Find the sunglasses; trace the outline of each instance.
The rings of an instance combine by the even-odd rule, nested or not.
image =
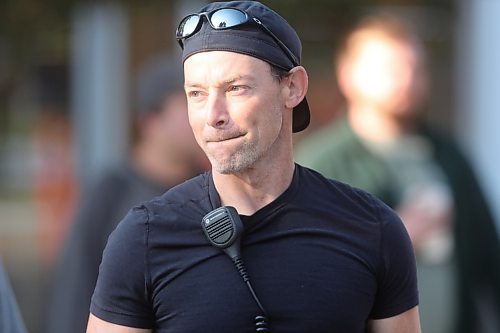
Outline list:
[[[189,15],[182,19],[176,31],[176,38],[181,48],[184,49],[183,40],[195,34],[200,29],[203,15],[214,30],[223,30],[239,26],[249,22],[257,25],[266,33],[275,40],[275,41],[291,61],[294,66],[299,66],[299,62],[297,58],[283,42],[268,28],[258,19],[254,17],[251,18],[246,12],[235,8],[220,8],[212,11],[194,14]]]

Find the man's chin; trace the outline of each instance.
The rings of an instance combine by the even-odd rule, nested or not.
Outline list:
[[[248,169],[251,168],[258,159],[257,151],[254,149],[243,149],[231,154],[207,154],[212,165],[212,169],[217,172],[224,175],[235,174],[243,172]]]
[[[246,163],[225,160],[225,161],[210,159],[212,166],[213,170],[220,174],[227,175],[235,174],[243,172],[243,171],[249,167]]]
[[[229,175],[241,172],[244,169],[240,167],[235,165],[230,164],[218,163],[212,163],[212,166],[213,170],[220,174],[227,175]]]

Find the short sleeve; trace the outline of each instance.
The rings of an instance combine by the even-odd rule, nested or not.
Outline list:
[[[383,204],[379,205],[379,216],[381,220],[381,232],[380,255],[378,278],[378,288],[374,305],[370,317],[373,319],[379,319],[388,318],[404,312],[418,305],[418,293],[416,267],[416,262],[412,244],[405,227],[400,219],[394,211]]]
[[[148,214],[145,207],[138,207],[131,210],[112,233],[109,238],[103,254],[103,258],[99,270],[99,275],[94,293],[92,297],[90,312],[102,320],[124,326],[139,328],[152,328],[154,323],[148,289],[149,283],[147,260]]]

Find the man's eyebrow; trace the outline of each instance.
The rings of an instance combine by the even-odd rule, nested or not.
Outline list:
[[[255,81],[255,76],[251,75],[239,75],[222,81],[219,85],[222,86],[230,85],[243,80],[251,82]],[[197,82],[192,82],[186,81],[184,85],[185,88],[204,88],[205,85],[202,84]]]
[[[256,78],[252,75],[240,75],[233,78],[228,79],[223,81],[224,84],[229,85],[239,81],[245,80],[248,81],[254,81],[255,79]]]
[[[203,88],[203,85],[196,83],[185,82],[184,87],[187,88]]]

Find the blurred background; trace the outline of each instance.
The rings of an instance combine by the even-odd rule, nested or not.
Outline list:
[[[0,5],[0,252],[29,332],[43,332],[49,282],[82,193],[109,166],[124,158],[129,150],[132,139],[131,122],[134,99],[133,88],[139,66],[152,56],[164,52],[174,52],[178,47],[174,38],[176,23],[185,15],[200,7],[204,1],[151,1],[1,0]],[[357,16],[377,8],[384,8],[408,18],[415,27],[427,48],[432,90],[428,101],[426,116],[430,122],[456,137],[475,170],[498,224],[500,220],[500,173],[496,172],[500,161],[500,141],[498,129],[500,119],[500,1],[492,0],[276,0],[263,2],[281,14],[295,27],[303,43],[303,63],[310,75],[309,103],[313,113],[311,126],[295,138],[298,142],[337,118],[343,103],[334,74],[333,55],[343,34]]]

